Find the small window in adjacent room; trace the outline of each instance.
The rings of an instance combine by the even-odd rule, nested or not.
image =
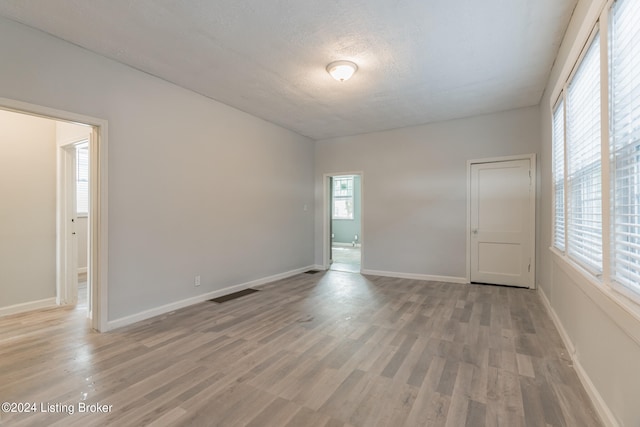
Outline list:
[[[76,151],[76,211],[78,216],[88,216],[89,196],[89,179],[88,160],[89,162],[88,148],[88,144],[82,144],[77,146]]]
[[[338,176],[333,178],[333,219],[347,219],[351,220],[354,219],[354,176]]]

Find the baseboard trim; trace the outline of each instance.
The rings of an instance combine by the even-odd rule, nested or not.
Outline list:
[[[78,274],[86,274],[88,272],[88,268],[86,267],[81,267],[83,268],[78,268]]]
[[[546,295],[543,289],[539,285],[538,290],[540,296],[544,306],[552,320],[558,331],[564,344],[567,349],[572,360],[575,359],[576,350],[574,345],[568,335],[555,311],[552,307],[549,300]]]
[[[255,287],[294,276],[314,268],[316,266],[308,266],[301,268],[239,284],[206,293],[193,297],[150,309],[114,320],[108,321],[106,331],[109,331],[126,326],[183,308],[211,299],[237,292],[248,288]]]
[[[317,270],[324,271],[328,270],[328,268],[322,265],[316,264],[311,267],[313,270]]]
[[[614,415],[598,391],[580,362],[578,354],[575,349],[575,347],[557,314],[553,308],[542,287],[538,287],[538,291],[544,306],[557,329],[563,342],[567,348],[577,375],[590,398],[603,424],[608,427],[621,427]]]
[[[56,297],[51,297],[53,298],[48,298],[14,305],[0,308],[0,317],[11,315],[43,308],[46,308],[56,306]]]
[[[447,276],[429,275],[421,274],[403,273],[397,272],[379,271],[375,270],[363,269],[360,274],[388,277],[409,279],[418,280],[430,281],[445,282],[462,284],[466,284],[468,283],[467,279],[463,277]]]

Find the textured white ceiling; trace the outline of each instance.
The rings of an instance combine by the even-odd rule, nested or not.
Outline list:
[[[0,0],[0,14],[177,84],[307,136],[318,139],[396,128],[534,105],[538,103],[576,0],[191,0]],[[324,69],[329,62],[344,59],[356,62],[360,70],[346,83],[335,82]]]

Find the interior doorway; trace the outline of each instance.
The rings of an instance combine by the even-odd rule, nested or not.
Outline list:
[[[21,297],[22,301],[0,308],[0,313],[17,313],[54,305],[75,305],[78,310],[86,311],[89,327],[101,331],[107,331],[107,291],[106,286],[107,256],[107,199],[106,195],[107,165],[107,122],[96,118],[4,98],[0,98],[0,110],[19,116],[53,123],[53,127],[49,129],[50,160],[52,175],[45,179],[49,199],[55,202],[49,209],[48,217],[39,221],[52,229],[40,234],[55,241],[41,245],[36,237],[30,236],[29,241],[36,247],[56,247],[53,252],[41,255],[38,259],[53,264],[53,275],[45,276],[36,283],[43,283],[43,289]],[[24,194],[16,189],[22,178],[16,175],[10,189],[24,200]],[[34,169],[24,168],[30,180]],[[55,287],[55,297],[51,297],[51,287]]]
[[[90,277],[88,273],[89,260],[90,256],[89,235],[89,204],[91,188],[89,184],[89,139],[83,141],[75,146],[76,160],[76,179],[75,186],[76,192],[77,234],[78,246],[77,244],[78,280],[78,298],[76,306],[81,310],[85,310],[89,318],[93,315],[88,303],[91,292],[91,288],[89,284]]]
[[[332,270],[355,273],[360,273],[362,265],[362,174],[350,173],[346,174],[329,175],[326,177],[328,184],[327,198],[329,202],[326,212],[328,225],[327,241],[325,245],[328,249],[328,268]]]
[[[92,317],[93,310],[90,301],[92,292],[89,262],[91,251],[89,243],[89,231],[91,188],[89,184],[90,170],[90,143],[93,133],[93,127],[74,123],[57,122],[58,166],[57,170],[58,178],[57,198],[58,202],[58,253],[60,280],[58,303],[62,305],[75,305],[77,309],[85,311],[88,318]]]

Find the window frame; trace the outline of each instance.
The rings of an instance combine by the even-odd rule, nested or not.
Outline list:
[[[609,170],[609,181],[608,189],[610,193],[608,198],[609,204],[610,223],[609,226],[610,248],[609,254],[610,260],[609,264],[608,285],[614,290],[639,305],[640,305],[640,282],[634,289],[616,280],[616,255],[615,251],[616,239],[615,235],[616,231],[616,213],[615,209],[616,205],[615,201],[616,193],[616,162],[615,137],[613,125],[615,122],[613,115],[614,94],[612,90],[614,86],[614,77],[612,72],[614,59],[613,40],[608,38],[606,56],[606,69],[608,73],[606,81],[606,87],[608,99],[607,105],[612,113],[608,115],[607,138],[607,146],[608,150],[607,155]],[[618,0],[611,0],[606,9],[606,17],[607,34],[610,38],[614,27],[612,27],[614,16],[613,10]],[[640,169],[640,159],[634,164],[636,169]],[[639,238],[640,232],[636,232]],[[640,114],[637,119],[640,121]],[[640,71],[638,75],[640,78]]]
[[[552,106],[551,112],[552,134],[554,119],[553,114],[557,105],[562,103],[564,110],[564,151],[564,170],[564,226],[565,232],[564,249],[560,249],[554,246],[553,242],[555,230],[555,183],[552,170],[552,187],[554,191],[551,223],[552,231],[552,241],[551,248],[556,251],[563,257],[569,259],[573,264],[578,266],[590,276],[599,281],[603,279],[608,256],[606,250],[604,220],[604,209],[602,212],[601,227],[602,264],[601,268],[597,269],[590,265],[571,255],[569,240],[570,222],[571,218],[568,214],[570,205],[571,183],[568,178],[569,172],[568,164],[569,164],[567,144],[567,117],[568,93],[569,87],[590,49],[595,38],[599,36],[600,58],[602,54],[603,44],[608,43],[608,38],[602,36],[602,28],[598,19],[593,27],[566,79],[556,100]],[[608,126],[608,120],[604,121],[603,114],[609,111],[602,108],[604,97],[602,90],[603,74],[601,59],[600,74],[600,129],[601,135],[600,158],[601,199],[605,185],[605,169],[602,163],[603,154],[602,143],[602,129]],[[603,199],[600,207],[605,208]],[[552,148],[552,164],[554,155]]]
[[[331,220],[344,220],[351,221],[355,220],[355,176],[351,175],[342,175],[340,176],[334,176],[333,179],[332,200],[333,204],[331,211]],[[336,200],[348,202],[351,201],[351,211],[349,216],[336,215]],[[337,181],[346,181],[348,187],[346,191],[351,193],[346,195],[336,195]]]
[[[552,191],[553,195],[552,206],[552,222],[551,244],[553,248],[565,255],[567,244],[567,226],[566,209],[567,205],[566,176],[566,121],[565,100],[563,94],[555,101],[551,110],[552,142]],[[556,112],[561,110],[562,120],[562,145],[561,149],[562,155],[562,176],[559,180],[556,175],[557,167],[555,155],[556,153],[555,126],[555,116]],[[556,225],[557,213],[557,184],[562,181],[562,215],[563,225],[562,248],[556,245],[557,229]]]
[[[76,144],[74,147],[76,151],[75,152],[74,179],[76,188],[75,191],[75,207],[76,211],[75,213],[77,218],[87,218],[89,213],[89,190],[90,186],[89,179],[89,164],[90,160],[89,151],[89,141],[85,140]],[[80,158],[79,154],[80,150],[86,150],[87,170],[87,177],[86,181],[87,191],[87,198],[86,203],[87,207],[86,211],[81,211],[79,208],[78,197],[79,195],[78,188],[80,180],[79,177],[79,170],[80,166],[79,164]]]
[[[559,103],[564,101],[565,115],[565,137],[566,135],[566,96],[568,84],[570,83],[596,35],[600,36],[600,67],[601,135],[600,139],[601,147],[600,163],[601,169],[602,235],[602,273],[598,273],[587,269],[568,255],[568,237],[567,216],[568,202],[566,137],[564,146],[565,232],[565,246],[564,250],[555,246],[556,213],[555,174],[553,163],[555,159],[552,141],[551,156],[552,161],[551,172],[551,228],[550,251],[561,261],[560,265],[573,275],[577,274],[602,293],[640,321],[640,294],[615,282],[613,272],[613,245],[614,219],[612,192],[614,185],[614,174],[610,146],[611,140],[610,135],[612,118],[610,114],[611,106],[610,90],[611,86],[610,68],[611,64],[610,27],[612,11],[615,3],[620,0],[603,1],[593,16],[593,24],[582,28],[581,32],[583,36],[577,38],[578,42],[572,48],[575,61],[567,60],[552,94],[550,108],[551,137],[553,142],[554,112]],[[593,292],[587,284],[585,290],[589,296]],[[579,40],[584,40],[581,45]]]

